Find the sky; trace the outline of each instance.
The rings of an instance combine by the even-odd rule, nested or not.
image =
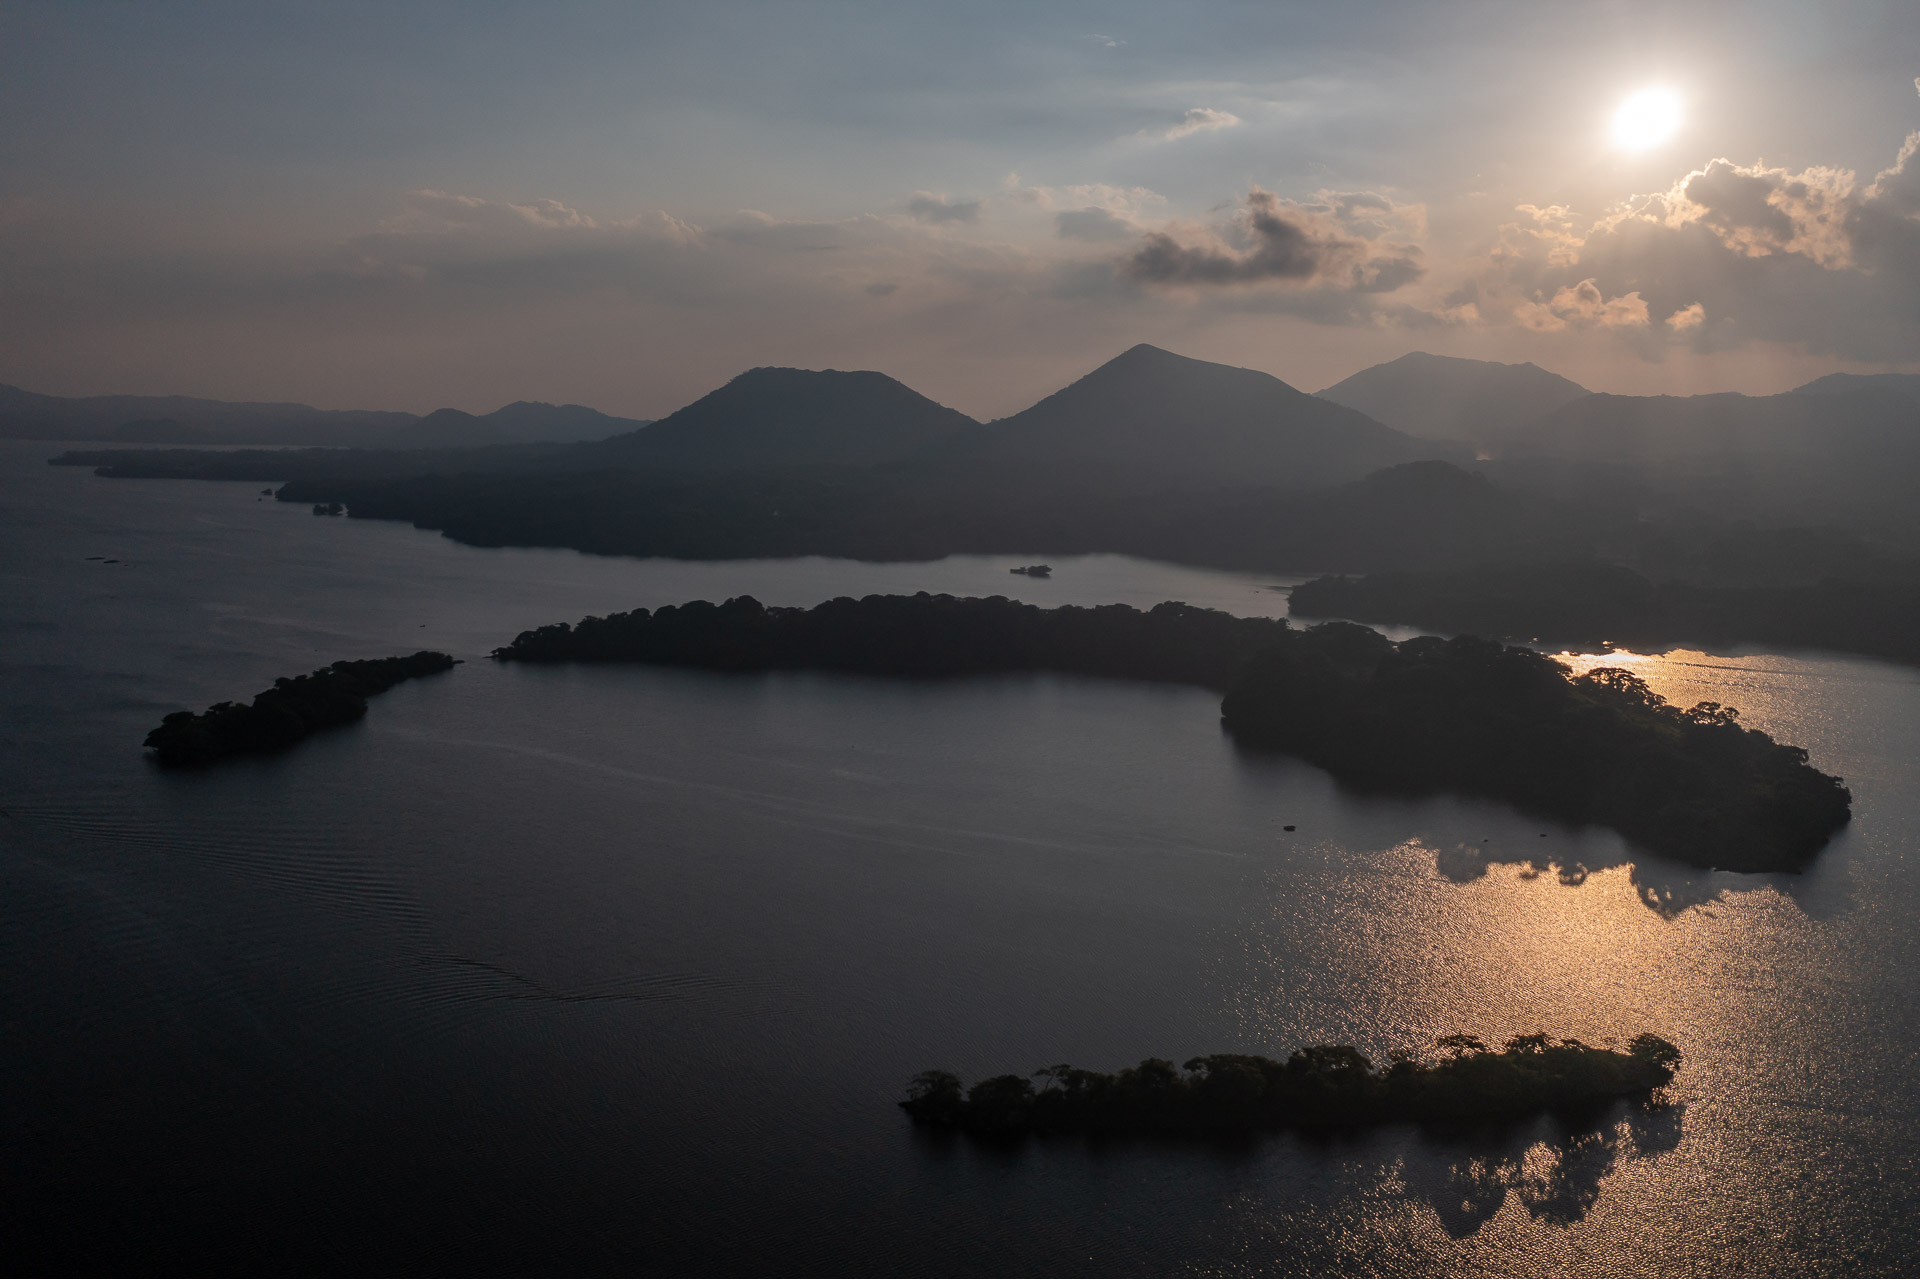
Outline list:
[[[365,408],[490,410],[515,399],[586,403],[612,413],[660,417],[751,366],[874,368],[983,419],[1015,412],[1137,342],[1268,371],[1308,391],[1413,350],[1543,365],[1595,389],[1628,393],[1775,392],[1832,370],[1920,370],[1920,8],[1909,0],[1711,3],[942,3],[360,3],[0,2],[0,381],[52,394],[177,393]],[[1614,136],[1620,104],[1651,89],[1672,105],[1669,135]]]

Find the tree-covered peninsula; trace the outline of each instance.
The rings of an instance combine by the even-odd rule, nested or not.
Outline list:
[[[813,609],[767,608],[748,597],[627,613],[527,631],[492,655],[503,662],[637,662],[728,670],[810,669],[925,677],[1040,670],[1188,683],[1224,692],[1222,722],[1243,748],[1289,753],[1323,767],[1348,786],[1386,791],[1480,794],[1562,822],[1608,826],[1650,850],[1694,865],[1748,871],[1799,869],[1849,820],[1851,795],[1838,779],[1811,768],[1806,752],[1739,724],[1737,711],[1711,703],[1673,708],[1628,671],[1602,667],[1574,680],[1563,665],[1533,650],[1472,638],[1418,638],[1397,644],[1364,627],[1337,622],[1305,629],[1168,602],[1145,612],[1121,605],[1044,609],[999,598],[966,599],[925,594],[832,600]]]
[[[274,687],[257,694],[251,704],[228,702],[215,704],[199,715],[185,710],[169,714],[144,740],[157,762],[166,767],[203,766],[229,756],[283,750],[318,730],[354,722],[366,715],[368,699],[406,680],[451,669],[457,661],[447,654],[424,650],[408,656],[338,662],[307,675],[276,680]]]
[[[1388,1122],[1475,1123],[1545,1112],[1580,1113],[1619,1099],[1645,1095],[1671,1081],[1682,1054],[1657,1035],[1641,1034],[1623,1052],[1537,1034],[1515,1037],[1495,1052],[1470,1035],[1449,1036],[1428,1059],[1397,1051],[1384,1072],[1351,1046],[1321,1045],[1295,1051],[1284,1061],[1244,1053],[1195,1057],[1182,1065],[1154,1058],[1111,1075],[1058,1064],[1028,1077],[1010,1074],[981,1080],[968,1088],[950,1071],[928,1070],[914,1079],[901,1106],[916,1122],[1001,1138],[1037,1133],[1228,1135],[1286,1128],[1355,1127]]]
[[[1447,572],[1382,572],[1361,576],[1325,576],[1303,583],[1292,591],[1290,610],[1295,617],[1333,618],[1520,639],[1586,649],[1610,645],[1657,651],[1688,644],[1722,648],[1745,643],[1855,653],[1912,664],[1920,663],[1920,577],[1911,564],[1864,563],[1856,577],[1829,576],[1815,583],[1703,585],[1671,580],[1655,582],[1624,567],[1592,561],[1535,564],[1503,563]]]

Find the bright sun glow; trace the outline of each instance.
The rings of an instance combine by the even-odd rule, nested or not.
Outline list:
[[[1615,145],[1625,150],[1636,151],[1648,150],[1668,140],[1677,130],[1681,122],[1682,106],[1679,96],[1670,90],[1651,88],[1635,93],[1623,101],[1613,115],[1610,133]]]

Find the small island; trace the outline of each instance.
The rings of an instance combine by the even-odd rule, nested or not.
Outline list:
[[[204,766],[230,756],[284,750],[317,730],[355,722],[366,714],[368,699],[406,680],[451,669],[458,661],[441,652],[421,651],[409,656],[337,662],[307,675],[276,680],[274,687],[257,694],[250,705],[232,702],[218,703],[199,715],[188,711],[170,713],[144,740],[158,764],[167,767]]]
[[[1350,1045],[1321,1045],[1294,1051],[1284,1062],[1258,1055],[1222,1054],[1192,1058],[1178,1068],[1170,1061],[1150,1058],[1112,1075],[1058,1064],[1029,1077],[1010,1074],[981,1080],[968,1088],[952,1073],[933,1069],[916,1076],[900,1106],[918,1123],[1004,1139],[1029,1134],[1233,1135],[1281,1129],[1359,1127],[1391,1122],[1470,1124],[1546,1112],[1578,1114],[1624,1098],[1643,1097],[1671,1081],[1682,1056],[1676,1046],[1654,1034],[1641,1034],[1623,1052],[1536,1033],[1512,1039],[1496,1052],[1469,1034],[1440,1039],[1434,1057],[1395,1052],[1385,1072]]]
[[[1170,602],[1144,612],[1123,605],[1045,609],[1000,598],[966,599],[923,594],[834,600],[810,609],[765,607],[748,597],[620,614],[526,632],[492,655],[499,661],[636,662],[740,671],[810,669],[915,677],[1043,671],[1186,683],[1223,692],[1222,724],[1244,749],[1297,755],[1357,789],[1415,794],[1440,792],[1484,796],[1563,823],[1611,827],[1646,849],[1698,867],[1756,872],[1800,870],[1850,818],[1851,795],[1839,779],[1810,767],[1807,752],[1741,725],[1737,710],[1709,702],[1674,708],[1628,671],[1604,666],[1573,679],[1565,666],[1536,651],[1475,638],[1418,637],[1398,644],[1363,626],[1338,622],[1297,630],[1281,619],[1244,618]]]

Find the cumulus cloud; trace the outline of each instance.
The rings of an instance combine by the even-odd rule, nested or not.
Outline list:
[[[916,219],[929,223],[976,223],[980,218],[983,206],[980,200],[952,200],[945,196],[919,190],[911,196],[907,205],[908,212]]]
[[[1584,330],[1634,334],[1648,355],[1657,355],[1662,337],[1703,350],[1723,349],[1751,341],[1778,342],[1814,353],[1871,362],[1910,362],[1920,346],[1920,131],[1907,137],[1889,166],[1864,183],[1852,171],[1819,165],[1796,169],[1715,159],[1682,176],[1664,191],[1632,198],[1588,223],[1561,206],[1520,205],[1521,219],[1500,227],[1475,283],[1477,316],[1488,322],[1509,322],[1538,331]]]
[[[1229,112],[1203,107],[1194,107],[1186,111],[1180,120],[1164,131],[1161,136],[1166,140],[1177,140],[1204,131],[1215,131],[1233,127],[1242,123],[1241,118]]]
[[[1525,303],[1516,309],[1515,316],[1524,327],[1544,332],[1559,331],[1572,326],[1597,326],[1610,328],[1645,327],[1649,322],[1648,305],[1636,291],[1609,298],[1605,297],[1595,279],[1590,278],[1560,289],[1548,300]]]
[[[1697,302],[1673,313],[1666,321],[1667,326],[1676,332],[1680,332],[1696,328],[1703,324],[1706,318],[1704,306]]]
[[[1418,245],[1386,237],[1387,226],[1408,220],[1392,203],[1379,197],[1339,196],[1327,193],[1312,203],[1289,202],[1257,187],[1250,192],[1227,234],[1190,230],[1178,238],[1172,231],[1151,231],[1123,265],[1128,276],[1152,284],[1211,286],[1275,282],[1362,293],[1388,293],[1420,279],[1425,273]]]

